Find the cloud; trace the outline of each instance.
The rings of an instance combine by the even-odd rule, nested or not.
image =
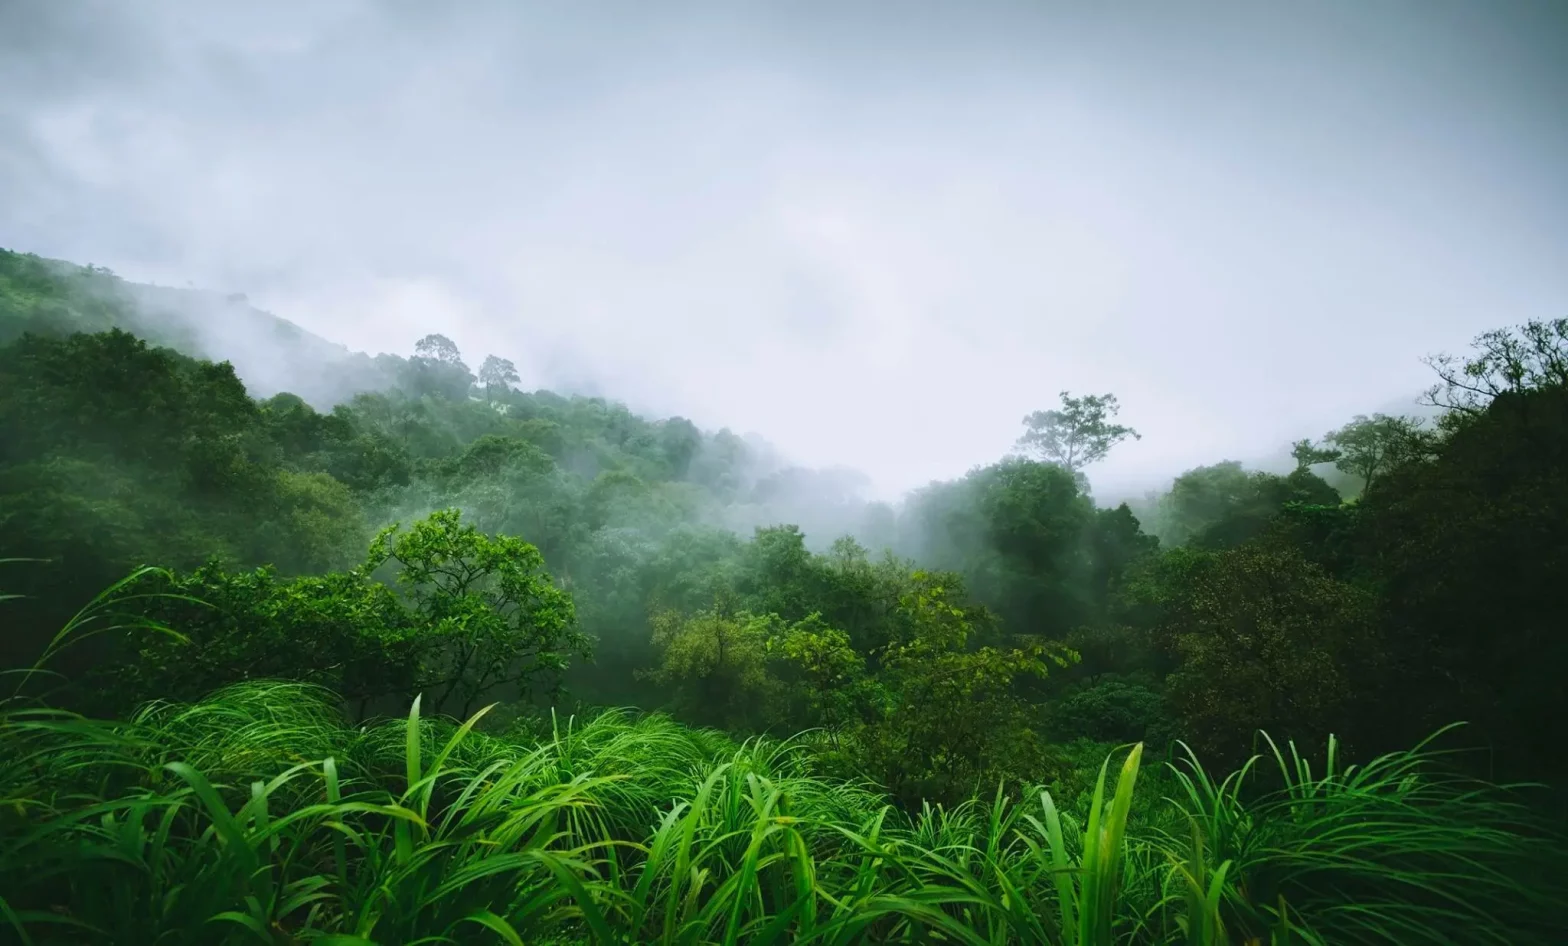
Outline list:
[[[1199,463],[1266,452],[1423,387],[1419,356],[1500,324],[1559,314],[1568,295],[1567,32],[1560,9],[1451,4],[1147,5],[1106,12],[1076,4],[798,3],[542,4],[70,2],[0,8],[0,244],[112,267],[126,276],[237,291],[318,333],[361,349],[406,351],[426,331],[448,333],[475,362],[490,350],[514,358],[530,383],[591,388],[645,410],[763,434],[803,463],[859,467],[887,494],[991,460],[1010,447],[1025,412],[1052,404],[1059,390],[1116,392],[1143,437],[1092,473],[1100,493],[1125,491]]]

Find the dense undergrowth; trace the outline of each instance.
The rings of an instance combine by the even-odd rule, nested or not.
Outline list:
[[[258,331],[293,338],[289,388],[327,358],[335,389],[255,398],[267,355],[238,372],[178,325],[235,326],[234,305],[123,284],[107,273],[0,252],[0,563],[3,574],[0,695],[0,943],[927,942],[1093,944],[1561,943],[1566,759],[1549,720],[1565,716],[1562,580],[1568,548],[1568,319],[1486,333],[1469,360],[1436,358],[1438,423],[1375,414],[1292,446],[1295,471],[1268,474],[1227,461],[1188,471],[1138,508],[1097,504],[1082,468],[1134,431],[1115,423],[1113,395],[1083,395],[1026,418],[1025,451],[887,505],[857,499],[851,478],[787,466],[763,446],[677,418],[651,421],[607,400],[519,390],[516,368],[494,354],[472,373],[449,338],[427,335],[409,357],[336,354],[258,312]],[[1476,779],[1543,781],[1547,792],[1500,788]]]
[[[978,944],[1552,943],[1567,905],[1562,841],[1509,789],[1465,778],[1432,740],[1360,765],[1346,765],[1332,736],[1321,756],[1259,736],[1266,750],[1219,778],[1182,743],[1168,762],[1147,758],[1143,742],[1110,751],[1086,785],[1038,785],[908,809],[875,784],[825,775],[821,761],[844,751],[837,733],[744,739],[630,709],[579,717],[527,714],[496,724],[490,705],[464,720],[423,712],[417,696],[404,717],[350,723],[342,697],[316,684],[259,680],[228,686],[194,703],[151,700],[121,722],[95,721],[24,695],[52,658],[97,633],[178,634],[153,623],[116,621],[131,576],[79,612],[33,667],[4,674],[21,679],[0,710],[0,940],[24,943],[769,943],[952,942]]]
[[[1224,778],[1207,772],[1189,755],[1168,766],[1144,758],[1142,744],[1112,753],[1089,797],[1061,799],[1043,788],[902,814],[873,787],[817,776],[809,739],[740,742],[660,716],[615,712],[492,733],[421,713],[417,699],[405,719],[346,726],[330,693],[307,685],[258,682],[227,688],[196,704],[150,703],[123,724],[100,724],[53,710],[12,707],[0,722],[0,888],[10,936],[27,943],[621,943],[918,942],[1094,944],[1125,943],[1548,943],[1561,916],[1560,851],[1505,791],[1445,776],[1440,752],[1425,746],[1357,765],[1314,770],[1292,747],[1274,747]]]

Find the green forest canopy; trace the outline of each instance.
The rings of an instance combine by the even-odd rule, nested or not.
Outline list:
[[[409,708],[461,719],[498,700],[482,728],[490,756],[541,724],[543,707],[635,706],[740,737],[808,732],[809,763],[755,762],[773,776],[872,785],[906,813],[1043,784],[1077,799],[1114,746],[1140,742],[1155,759],[1180,756],[1179,739],[1210,767],[1242,765],[1265,732],[1319,759],[1327,735],[1357,760],[1406,749],[1448,722],[1468,723],[1447,742],[1489,750],[1459,763],[1467,774],[1563,784],[1568,771],[1549,720],[1568,719],[1561,585],[1568,563],[1568,319],[1487,333],[1468,358],[1435,357],[1437,424],[1376,414],[1292,447],[1298,468],[1282,476],[1223,461],[1186,472],[1147,509],[1096,507],[1080,470],[1134,431],[1114,423],[1115,396],[1087,394],[1025,419],[1028,450],[914,493],[897,507],[859,502],[833,476],[784,467],[732,432],[706,433],[684,418],[650,421],[606,400],[519,390],[512,362],[490,354],[475,375],[450,339],[429,334],[409,357],[351,355],[277,320],[276,335],[311,370],[328,363],[344,388],[254,397],[231,362],[207,360],[214,335],[194,333],[107,272],[0,252],[0,560],[6,617],[5,666],[28,667],[98,592],[121,582],[84,620],[129,627],[64,649],[14,697],[158,728],[187,718],[153,700],[251,713],[273,680],[309,686],[313,738]],[[668,729],[656,737],[715,765],[720,737]],[[1264,929],[1275,906],[1257,898],[1220,910],[1234,929]],[[1330,463],[1360,487],[1348,501],[1320,475]],[[1010,926],[984,942],[1029,941]],[[622,917],[634,942],[651,921]]]

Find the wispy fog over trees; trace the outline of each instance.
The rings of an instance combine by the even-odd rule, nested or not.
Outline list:
[[[7,252],[0,256],[0,550],[7,676],[0,786],[20,814],[0,816],[5,922],[42,942],[61,916],[107,943],[174,929],[373,930],[381,943],[462,926],[610,942],[677,941],[639,898],[724,905],[725,917],[683,918],[691,942],[811,936],[857,917],[862,942],[991,929],[986,942],[1163,942],[1200,922],[1252,941],[1287,924],[1308,936],[1274,942],[1441,942],[1444,924],[1498,921],[1514,942],[1547,940],[1561,858],[1538,844],[1554,828],[1462,778],[1564,780],[1551,720],[1566,718],[1561,588],[1568,546],[1568,322],[1535,323],[1483,335],[1470,355],[1438,356],[1437,423],[1375,413],[1288,445],[1295,469],[1273,474],[1223,460],[1190,470],[1137,508],[1095,502],[1093,466],[1130,437],[1114,394],[1071,396],[1026,418],[1017,452],[889,503],[872,501],[857,473],[790,466],[762,444],[682,418],[651,419],[604,399],[533,390],[505,353],[465,354],[445,334],[427,333],[408,355],[366,358],[273,321],[271,354],[330,377],[309,393],[253,390],[240,372],[270,370],[256,351],[217,361],[179,315],[105,274]],[[1292,744],[1226,789],[1159,765],[1190,752],[1217,774]],[[507,871],[508,883],[419,894],[413,858],[445,878]],[[1043,932],[1072,903],[1105,934],[1077,940]],[[1486,747],[1486,755],[1440,758],[1409,747],[1457,720],[1444,745]],[[1436,910],[1431,901],[1480,876],[1493,885],[1482,899]],[[1101,908],[1084,899],[1099,874],[1123,883]],[[524,841],[502,826],[536,814],[554,820]],[[757,888],[747,894],[703,880],[706,869]],[[411,913],[364,905],[372,885]],[[1268,831],[1268,855],[1249,850],[1244,831]],[[266,900],[258,877],[299,886]],[[1111,806],[1094,789],[1109,755]],[[1354,777],[1341,765],[1390,754]],[[142,852],[155,822],[164,854]]]

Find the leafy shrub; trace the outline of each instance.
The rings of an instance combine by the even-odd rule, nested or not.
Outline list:
[[[1082,738],[1108,743],[1147,742],[1163,745],[1171,740],[1173,726],[1163,694],[1143,682],[1109,676],[1075,689],[1052,705],[1050,709],[1051,730],[1056,737],[1065,739]]]

